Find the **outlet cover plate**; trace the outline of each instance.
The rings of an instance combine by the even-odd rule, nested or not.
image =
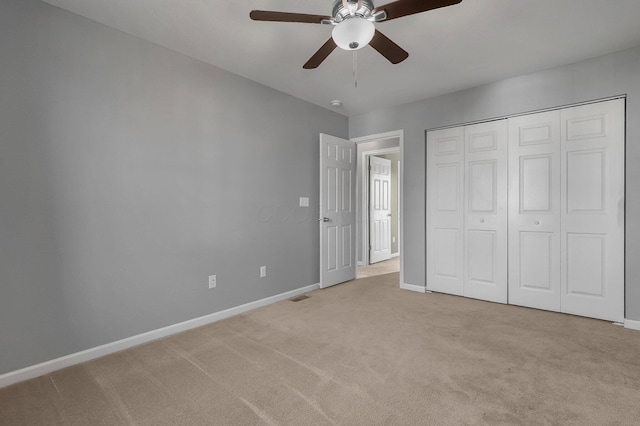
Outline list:
[[[217,288],[216,287],[217,283],[217,279],[216,275],[210,275],[209,278],[209,289]]]

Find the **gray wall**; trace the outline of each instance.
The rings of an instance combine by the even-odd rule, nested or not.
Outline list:
[[[626,318],[640,321],[640,263],[636,261],[640,251],[640,47],[570,65],[517,77],[446,95],[352,117],[349,122],[351,138],[360,137],[400,129],[404,129],[404,198],[403,202],[404,220],[404,278],[406,283],[425,286],[425,130],[438,127],[463,123],[625,94],[627,95],[626,194]]]
[[[13,370],[311,284],[319,282],[317,210],[297,207],[300,195],[318,201],[318,133],[348,137],[348,118],[35,0],[4,0],[0,1],[0,295],[0,374]],[[216,273],[218,289],[207,289],[207,275]],[[268,265],[268,277],[259,279],[259,265]]]

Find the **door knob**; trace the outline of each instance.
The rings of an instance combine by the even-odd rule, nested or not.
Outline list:
[[[480,219],[480,223],[484,223],[485,221],[485,219]]]
[[[536,224],[534,225],[540,225],[540,221],[538,220],[537,219],[534,223]]]
[[[324,222],[328,222],[331,220],[327,217],[322,217],[324,218],[322,218],[318,220]]]

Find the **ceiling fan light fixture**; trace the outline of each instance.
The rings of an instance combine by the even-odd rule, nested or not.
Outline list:
[[[357,55],[355,51],[360,49],[370,44],[379,53],[393,64],[397,64],[408,58],[409,54],[390,39],[375,29],[374,22],[387,21],[461,3],[464,0],[396,0],[379,8],[375,8],[372,0],[333,0],[332,12],[331,16],[327,16],[298,13],[254,10],[250,11],[250,18],[259,21],[294,22],[317,24],[334,25],[332,37],[323,44],[303,66],[304,69],[315,69],[338,47],[344,50],[353,50],[354,76],[356,76]]]
[[[346,19],[335,26],[332,32],[332,37],[337,46],[345,50],[357,50],[367,46],[373,37],[375,32],[375,27],[373,23],[363,18],[357,16],[352,18]]]

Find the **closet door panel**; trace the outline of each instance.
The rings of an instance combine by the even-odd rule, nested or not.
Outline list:
[[[524,306],[556,311],[560,309],[560,111],[551,111],[512,118],[508,119],[509,145],[509,276],[509,303]]]
[[[470,161],[467,166],[468,174],[468,187],[469,212],[475,214],[486,214],[485,220],[496,220],[497,196],[496,192],[497,164],[496,160],[485,160],[483,161]]]
[[[454,280],[458,278],[460,274],[462,259],[459,255],[460,249],[461,231],[453,229],[444,229],[440,228],[434,230],[434,246],[437,250],[434,250],[434,261],[435,277]],[[452,293],[452,291],[446,291]]]
[[[464,235],[465,257],[465,276],[463,290],[463,296],[503,303],[507,303],[507,131],[505,119],[491,122],[465,126],[465,202],[465,231]]]
[[[554,193],[558,191],[557,185],[552,187],[552,181],[558,176],[554,176],[553,166],[559,166],[559,158],[551,153],[546,153],[542,155],[524,155],[519,158],[519,172],[517,177],[522,184],[520,187],[520,211],[524,214],[535,214],[541,212],[550,212],[552,209],[552,200]]]
[[[520,253],[519,275],[515,278],[519,280],[520,289],[549,293],[553,293],[554,287],[557,287],[557,281],[553,279],[559,275],[559,268],[555,268],[558,263],[554,257],[557,253],[553,246],[554,242],[559,239],[554,238],[554,234],[549,232],[531,232],[523,231],[518,234],[520,244],[518,248]],[[559,305],[559,296],[554,302],[554,307]]]
[[[624,99],[597,103],[564,109],[561,113],[562,185],[562,227],[561,250],[562,266],[561,281],[561,311],[568,313],[615,321],[624,321]]]
[[[427,133],[427,221],[426,225],[427,235],[427,290],[462,295],[463,290],[463,235],[464,213],[463,207],[464,157],[464,132],[462,127],[435,131]]]
[[[480,285],[494,286],[496,281],[496,276],[494,267],[500,262],[497,256],[496,231],[488,230],[468,230],[468,237],[467,241],[468,245],[467,249],[468,269],[468,281]]]

